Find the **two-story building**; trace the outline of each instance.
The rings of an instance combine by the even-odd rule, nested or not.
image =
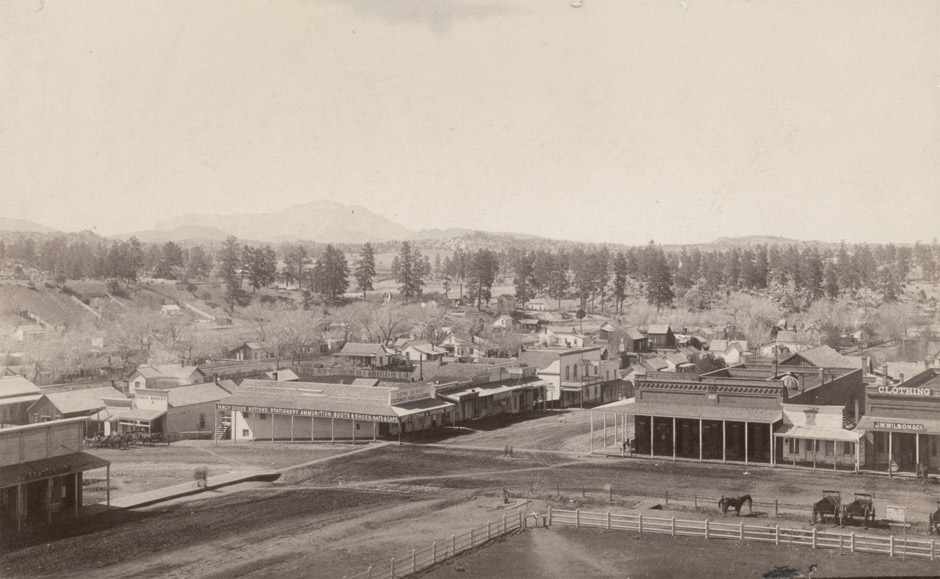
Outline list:
[[[546,398],[549,403],[559,407],[566,407],[592,405],[615,401],[619,398],[621,386],[619,379],[619,360],[610,360],[605,357],[603,348],[599,346],[560,350],[548,350],[554,359],[551,363],[539,370],[537,375],[546,382]]]

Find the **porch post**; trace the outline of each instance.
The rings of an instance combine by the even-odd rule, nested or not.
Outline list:
[[[837,448],[836,447],[837,441],[833,441],[833,463],[834,461],[833,467],[833,471],[837,470],[838,456]]]
[[[860,449],[861,439],[858,439],[855,443],[855,470],[857,473],[860,469]]]
[[[815,470],[816,466],[816,462],[818,449],[818,441],[814,437],[813,442],[813,469]]]
[[[602,415],[603,427],[603,441],[602,445],[604,449],[607,445],[607,417],[606,419],[607,414],[605,411]]]
[[[594,430],[594,417],[593,410],[589,412],[590,424],[590,434],[589,451],[593,454]]]
[[[106,503],[109,509],[110,507],[110,462],[106,467]]]
[[[772,467],[775,463],[775,440],[773,428],[773,424],[772,423],[768,425],[769,433],[770,460],[770,464]]]
[[[889,477],[892,477],[891,465],[893,458],[893,446],[892,448],[893,440],[893,433],[889,431],[888,434],[888,469]]]
[[[373,424],[372,433],[372,439],[374,443],[376,441],[377,429],[377,423],[374,419],[372,423]]]
[[[919,433],[915,433],[915,464],[918,468],[920,464],[920,453],[919,446],[920,448],[919,441],[920,437]]]
[[[748,456],[749,452],[748,443],[749,442],[748,435],[748,423],[746,420],[744,423],[744,440],[745,446],[744,461],[746,465],[748,462]]]
[[[275,414],[271,413],[273,414],[269,414],[269,416],[271,420],[271,439],[272,443],[274,442],[275,438]]]
[[[291,415],[290,432],[290,442],[293,443],[294,439],[294,428],[295,418],[293,414]]]
[[[312,443],[315,439],[315,417],[311,415],[311,432],[310,439]]]
[[[330,426],[331,432],[331,442],[332,444],[335,440],[335,416],[331,416],[331,422]]]
[[[401,419],[398,419],[398,444],[401,445],[401,436],[403,427]]]
[[[674,461],[676,460],[677,452],[677,434],[676,430],[677,422],[675,417],[672,417],[672,456]]]
[[[46,523],[51,525],[52,521],[52,514],[53,493],[54,479],[50,478],[46,480]]]
[[[217,444],[219,440],[218,433],[218,416],[219,410],[216,406],[213,413],[213,441]]]
[[[24,506],[25,499],[25,495],[22,484],[16,486],[17,505],[16,512],[16,520],[17,532],[22,531],[22,523],[24,515],[25,505]]]
[[[699,419],[698,423],[699,429],[699,461],[701,462],[703,459],[703,420]]]
[[[356,440],[357,421],[354,418],[351,422],[352,430],[352,441],[355,442]]]
[[[82,501],[81,472],[76,472],[73,476],[73,513],[75,517],[79,517]]]
[[[726,421],[722,419],[722,462],[726,462]]]
[[[654,456],[654,417],[651,413],[650,418],[650,457]]]

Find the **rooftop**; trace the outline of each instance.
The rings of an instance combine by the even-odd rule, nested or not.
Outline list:
[[[87,388],[56,391],[44,391],[50,402],[63,414],[89,413],[106,407],[105,399],[123,398],[124,396],[120,391],[110,385],[102,386],[97,384]]]
[[[388,355],[386,348],[381,344],[373,343],[365,343],[347,342],[339,353],[335,355],[342,356],[365,357],[378,357]]]
[[[0,399],[35,395],[37,399],[41,393],[40,388],[28,380],[20,376],[2,376],[0,379]]]

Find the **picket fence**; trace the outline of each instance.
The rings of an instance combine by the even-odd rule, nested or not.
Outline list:
[[[870,553],[935,560],[935,540],[890,536],[881,536],[810,529],[783,528],[778,525],[770,526],[747,525],[742,522],[732,523],[707,520],[685,520],[672,517],[656,517],[637,512],[616,513],[608,512],[590,512],[578,510],[561,510],[548,507],[548,525],[568,525],[578,527],[592,527],[613,530],[623,530],[679,536],[692,536],[716,539],[802,545],[816,549],[836,549],[851,552]]]
[[[436,540],[429,544],[383,562],[371,565],[366,570],[350,575],[346,575],[344,579],[394,579],[408,576],[445,561],[461,553],[480,546],[497,538],[526,528],[532,522],[527,520],[527,516],[521,509],[516,512],[505,514],[500,518],[469,530],[440,540]]]

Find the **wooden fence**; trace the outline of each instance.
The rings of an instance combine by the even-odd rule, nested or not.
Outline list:
[[[679,536],[692,536],[716,539],[802,545],[817,549],[836,549],[849,552],[870,553],[935,560],[935,541],[931,539],[917,539],[904,537],[871,535],[809,529],[784,528],[777,525],[769,526],[747,525],[742,522],[731,523],[708,520],[685,520],[672,517],[657,517],[646,515],[641,512],[615,513],[590,512],[578,510],[560,510],[548,508],[548,525],[568,525],[578,527],[590,527],[614,530],[623,530]]]
[[[461,553],[485,544],[497,538],[526,528],[527,524],[531,524],[524,512],[520,509],[512,513],[505,513],[501,518],[459,534],[454,534],[447,538],[433,541],[429,544],[412,550],[383,562],[371,565],[365,570],[345,577],[345,579],[392,579],[409,576],[447,560]]]

